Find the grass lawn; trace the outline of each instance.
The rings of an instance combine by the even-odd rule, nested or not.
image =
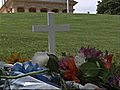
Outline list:
[[[99,15],[71,14],[55,14],[55,23],[58,24],[70,24],[71,28],[69,32],[57,32],[56,35],[56,50],[58,56],[59,54],[60,56],[61,52],[68,52],[72,54],[76,53],[78,49],[82,46],[91,46],[96,47],[103,51],[107,49],[108,50],[116,55],[118,59],[116,60],[120,61],[120,14],[119,16],[115,15]],[[0,14],[0,59],[5,59],[9,56],[10,56],[12,52],[19,52],[23,55],[21,56],[24,57],[31,58],[35,52],[43,50],[46,51],[48,50],[48,33],[40,33],[32,32],[32,25],[46,25],[47,23],[47,14],[45,13],[18,13],[14,14]]]

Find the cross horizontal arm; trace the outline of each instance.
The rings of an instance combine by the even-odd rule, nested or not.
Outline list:
[[[32,25],[32,31],[35,32],[48,32],[50,29],[50,27],[46,25]]]
[[[68,24],[64,25],[66,24],[62,25],[56,25],[54,26],[54,30],[57,31],[62,32],[71,30],[70,29],[70,25],[66,25]]]

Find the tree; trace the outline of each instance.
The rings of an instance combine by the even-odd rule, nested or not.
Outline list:
[[[116,15],[120,15],[120,0],[102,0],[102,2],[98,1],[97,9],[97,13],[100,14],[109,14]]]

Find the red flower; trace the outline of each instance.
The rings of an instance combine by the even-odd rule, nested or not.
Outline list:
[[[112,60],[113,54],[108,54],[110,55],[106,55],[103,62],[105,67],[105,68],[110,69],[111,69],[112,65]]]
[[[66,57],[61,61],[60,60],[59,65],[61,69],[65,70],[64,77],[65,80],[70,80],[71,82],[71,80],[79,83],[80,81],[76,76],[78,72],[78,70],[75,64],[74,57]]]

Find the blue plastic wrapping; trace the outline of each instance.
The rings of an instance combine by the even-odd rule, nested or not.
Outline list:
[[[27,73],[35,71],[45,70],[48,68],[43,67],[39,67],[38,64],[33,64],[32,62],[28,61],[26,62],[22,63],[24,64],[20,63],[15,63],[13,67],[12,66],[12,70],[11,75],[19,75],[21,73]],[[52,85],[58,87],[60,86],[60,80],[58,76],[56,75],[49,75],[48,73],[44,73],[42,74],[32,75],[32,77],[33,77],[44,82]]]

